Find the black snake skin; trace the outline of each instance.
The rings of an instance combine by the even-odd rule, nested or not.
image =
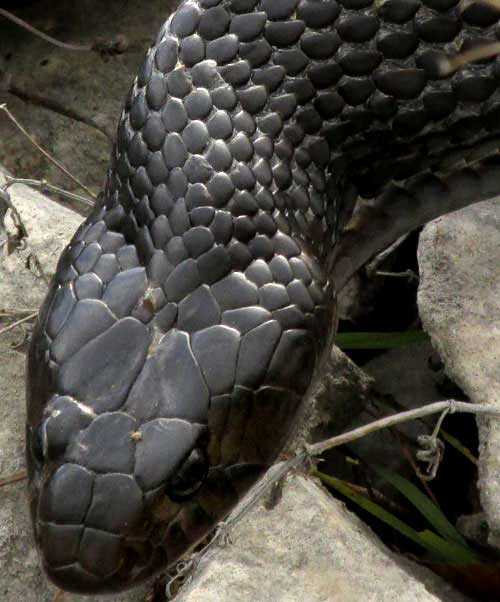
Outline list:
[[[29,352],[27,450],[34,531],[46,573],[61,588],[88,593],[117,591],[134,585],[174,562],[208,534],[276,458],[288,436],[320,355],[334,331],[335,250],[354,231],[354,247],[370,242],[351,226],[360,202],[380,221],[380,240],[389,243],[397,233],[447,210],[500,192],[500,64],[495,57],[472,64],[444,78],[438,73],[439,59],[497,39],[499,13],[489,5],[452,0],[186,0],[163,26],[135,81],[123,111],[105,191],[64,252],[39,318]]]

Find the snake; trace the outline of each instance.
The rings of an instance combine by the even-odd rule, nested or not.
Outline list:
[[[61,589],[89,594],[116,592],[138,585],[185,556],[223,520],[279,455],[295,426],[305,398],[336,331],[336,295],[358,268],[402,234],[442,214],[500,193],[500,65],[493,52],[451,69],[454,59],[495,42],[500,34],[498,9],[490,4],[464,0],[184,0],[168,18],[151,45],[123,106],[103,193],[62,254],[36,323],[28,352],[26,451],[33,532],[44,571]]]

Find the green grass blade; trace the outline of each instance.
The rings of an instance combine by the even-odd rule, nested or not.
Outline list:
[[[334,477],[315,471],[312,475],[321,479],[321,481],[358,505],[358,506],[420,546],[432,555],[437,561],[449,564],[465,564],[477,560],[475,556],[470,554],[466,548],[448,542],[437,535],[428,531],[419,532],[414,529],[376,503],[355,491],[344,482]]]
[[[416,543],[434,553],[438,551],[432,546],[430,549],[424,539],[420,537],[418,532],[399,519],[376,503],[355,491],[345,483],[339,479],[323,473],[316,471],[312,475],[319,477],[325,484],[334,489],[380,520]]]
[[[405,331],[403,332],[373,332],[351,333],[338,333],[335,338],[336,345],[342,349],[362,349],[366,350],[373,349],[388,349],[404,347],[414,344],[425,342],[429,340],[428,334],[423,331]]]
[[[447,542],[455,544],[469,550],[468,546],[466,541],[438,507],[432,501],[428,496],[421,492],[419,488],[405,478],[394,472],[380,466],[372,466],[376,473],[398,490],[426,519],[432,526]],[[470,554],[474,555],[471,550]]]
[[[450,564],[463,564],[465,555],[461,554],[462,550],[457,550],[458,546],[449,543],[437,535],[433,534],[429,535],[427,531],[420,533],[392,514],[371,500],[355,491],[341,480],[321,472],[315,471],[312,475],[319,478],[325,484],[334,489],[366,511],[393,529],[394,529],[429,552],[436,560]]]
[[[450,542],[443,539],[435,533],[429,530],[426,530],[419,532],[420,537],[427,541],[429,546],[439,551],[436,557],[436,561],[439,562],[440,558],[444,558],[446,563],[446,564],[461,565],[467,565],[479,562],[478,556],[467,547],[460,546],[454,542]]]

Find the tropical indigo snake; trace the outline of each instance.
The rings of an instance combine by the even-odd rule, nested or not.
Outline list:
[[[105,191],[62,255],[48,295],[41,310],[29,352],[27,450],[34,532],[46,572],[63,589],[91,593],[126,589],[171,564],[207,535],[275,459],[290,431],[320,355],[334,332],[335,291],[371,256],[405,232],[445,212],[500,193],[500,63],[493,56],[444,75],[439,69],[446,57],[497,40],[500,13],[490,5],[455,0],[187,0],[164,25],[146,57],[124,106]]]

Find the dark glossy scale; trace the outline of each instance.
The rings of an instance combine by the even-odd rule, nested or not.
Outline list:
[[[357,43],[369,41],[375,34],[378,31],[379,23],[375,16],[369,15],[354,15],[339,19],[336,29],[342,39],[347,42],[357,42]]]
[[[345,77],[337,88],[338,92],[342,97],[346,103],[352,106],[356,106],[365,102],[375,90],[375,84],[371,79],[365,78],[351,78]],[[380,77],[387,78],[385,74]]]
[[[233,34],[229,35],[226,35],[210,42],[207,47],[207,58],[214,60],[219,64],[224,64],[230,62],[237,55],[239,42],[238,37]]]
[[[427,42],[442,43],[451,42],[459,32],[460,28],[460,22],[452,16],[444,15],[436,15],[431,17],[419,19],[416,19],[416,31],[423,40]]]
[[[33,525],[45,570],[60,588],[86,593],[108,593],[131,587],[175,562],[219,523],[280,453],[335,322],[333,287],[341,288],[347,275],[410,228],[468,201],[500,194],[498,66],[492,57],[442,76],[440,60],[497,38],[498,14],[491,6],[475,3],[459,8],[456,0],[186,0],[164,26],[149,51],[124,105],[105,192],[64,253],[31,341],[28,366],[28,458]],[[344,228],[356,208],[356,227]],[[368,209],[355,201],[359,195],[369,198]]]
[[[221,74],[226,82],[234,87],[238,87],[242,86],[248,82],[250,78],[251,74],[251,69],[249,63],[246,61],[238,61],[226,66],[221,70]]]
[[[266,25],[267,19],[266,13],[262,12],[245,12],[245,14],[234,16],[231,21],[230,28],[230,32],[236,35],[240,42],[249,42],[257,38],[263,32]]]
[[[270,57],[272,52],[272,48],[266,39],[261,38],[248,43],[241,43],[239,51],[241,58],[248,61],[252,67],[257,67],[263,65]]]
[[[301,20],[303,20],[308,27],[314,29],[326,27],[332,24],[340,13],[341,9],[338,3],[333,0],[321,0],[317,2],[313,0],[301,0],[297,9],[297,17]]]
[[[413,53],[417,49],[419,41],[418,36],[415,32],[409,31],[399,31],[395,32],[386,32],[379,36],[377,42],[377,48],[386,58],[399,59],[405,58]]]
[[[180,47],[180,51],[179,55],[181,60],[185,65],[190,67],[205,59],[206,57],[206,52],[205,43],[201,36],[195,34],[187,37],[182,40]],[[210,58],[207,54],[207,58]]]
[[[267,68],[258,69],[254,70],[252,80],[256,85],[263,85],[267,88],[269,92],[273,92],[280,86],[284,79],[286,74],[285,70],[282,66],[274,65]]]
[[[290,46],[297,42],[305,30],[305,23],[299,20],[294,21],[272,22],[268,23],[265,32],[265,37],[270,44],[280,47]]]

